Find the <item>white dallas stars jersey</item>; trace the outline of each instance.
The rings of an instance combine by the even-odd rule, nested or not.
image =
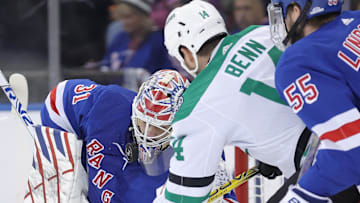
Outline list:
[[[305,126],[280,97],[275,89],[274,80],[275,67],[281,53],[274,45],[270,39],[268,26],[252,26],[239,33],[228,36],[217,46],[208,65],[196,78],[185,92],[184,97],[184,102],[176,115],[174,123],[174,138],[172,143],[175,153],[171,160],[170,167],[170,173],[165,192],[166,199],[173,202],[201,202],[207,198],[210,190],[212,181],[222,152],[225,145],[236,145],[256,159],[280,168],[287,178],[295,172],[294,160],[295,150],[298,140]]]

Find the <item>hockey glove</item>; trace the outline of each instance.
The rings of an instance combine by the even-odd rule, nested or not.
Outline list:
[[[282,173],[280,169],[274,166],[269,165],[262,162],[259,163],[260,174],[269,179],[273,179],[278,176],[282,175]]]
[[[332,202],[329,198],[316,195],[302,188],[298,185],[294,186],[290,186],[288,191],[284,198],[279,202],[281,203],[332,203]]]

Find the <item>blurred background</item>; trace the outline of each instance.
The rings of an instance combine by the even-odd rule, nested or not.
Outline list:
[[[74,78],[88,78],[102,84],[118,84],[136,90],[139,84],[155,71],[162,68],[178,69],[184,73],[177,63],[167,55],[167,51],[163,44],[163,28],[167,14],[174,8],[189,1],[187,0],[50,0],[0,0],[0,68],[7,76],[18,71],[27,77],[29,85],[29,103],[41,103],[45,98],[49,90],[62,80]],[[266,6],[269,0],[210,0],[220,11],[226,21],[230,33],[235,33],[253,24],[267,24]],[[344,10],[355,10],[360,9],[360,0],[345,0]],[[6,97],[1,93],[0,103],[8,103]]]

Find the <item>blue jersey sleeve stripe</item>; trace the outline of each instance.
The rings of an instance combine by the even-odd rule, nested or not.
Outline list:
[[[36,168],[35,159],[33,157],[32,166],[35,170]]]
[[[65,154],[62,142],[61,136],[61,132],[58,130],[54,129],[54,137],[57,149],[65,156]]]
[[[41,126],[37,126],[35,127],[38,140],[39,141],[42,153],[48,160],[50,163],[50,159],[46,144],[45,145],[45,140],[44,140],[42,131],[41,130]]]
[[[53,128],[58,129],[64,131],[65,131],[62,127],[58,126],[55,122],[53,122],[49,115],[48,111],[45,105],[44,105],[41,110],[40,115],[41,113],[41,117],[42,125]]]

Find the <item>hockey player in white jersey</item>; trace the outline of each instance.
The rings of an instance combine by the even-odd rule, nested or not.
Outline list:
[[[228,35],[222,18],[216,9],[209,3],[197,0],[176,9],[169,14],[165,27],[165,44],[168,50],[195,79],[184,94],[184,101],[173,122],[174,133],[172,143],[175,153],[170,162],[170,172],[164,195],[157,197],[156,202],[204,202],[208,197],[216,168],[222,150],[225,145],[234,145],[239,147],[257,160],[280,168],[286,178],[290,176],[300,167],[300,159],[310,135],[310,131],[306,129],[301,120],[296,117],[275,90],[274,77],[275,67],[281,55],[281,51],[275,47],[270,37],[268,26],[251,26],[239,33],[232,35]],[[265,173],[260,166],[261,173],[269,177],[276,175],[276,169],[269,167],[265,167]],[[337,202],[347,202],[341,200],[341,195]]]
[[[193,1],[172,11],[168,16],[165,27],[165,44],[170,54],[176,58],[188,72],[196,77],[184,94],[184,101],[173,122],[174,133],[172,143],[175,152],[170,163],[170,172],[164,195],[157,197],[156,202],[202,202],[207,199],[221,153],[225,145],[236,145],[256,159],[268,164],[276,166],[281,169],[286,178],[290,176],[297,170],[299,161],[297,157],[302,154],[303,148],[299,147],[296,153],[297,146],[307,142],[309,134],[301,120],[294,115],[291,110],[276,92],[274,81],[275,66],[282,53],[274,45],[270,38],[268,26],[251,26],[239,33],[232,35],[228,35],[222,18],[216,9],[209,3],[202,1]]]

